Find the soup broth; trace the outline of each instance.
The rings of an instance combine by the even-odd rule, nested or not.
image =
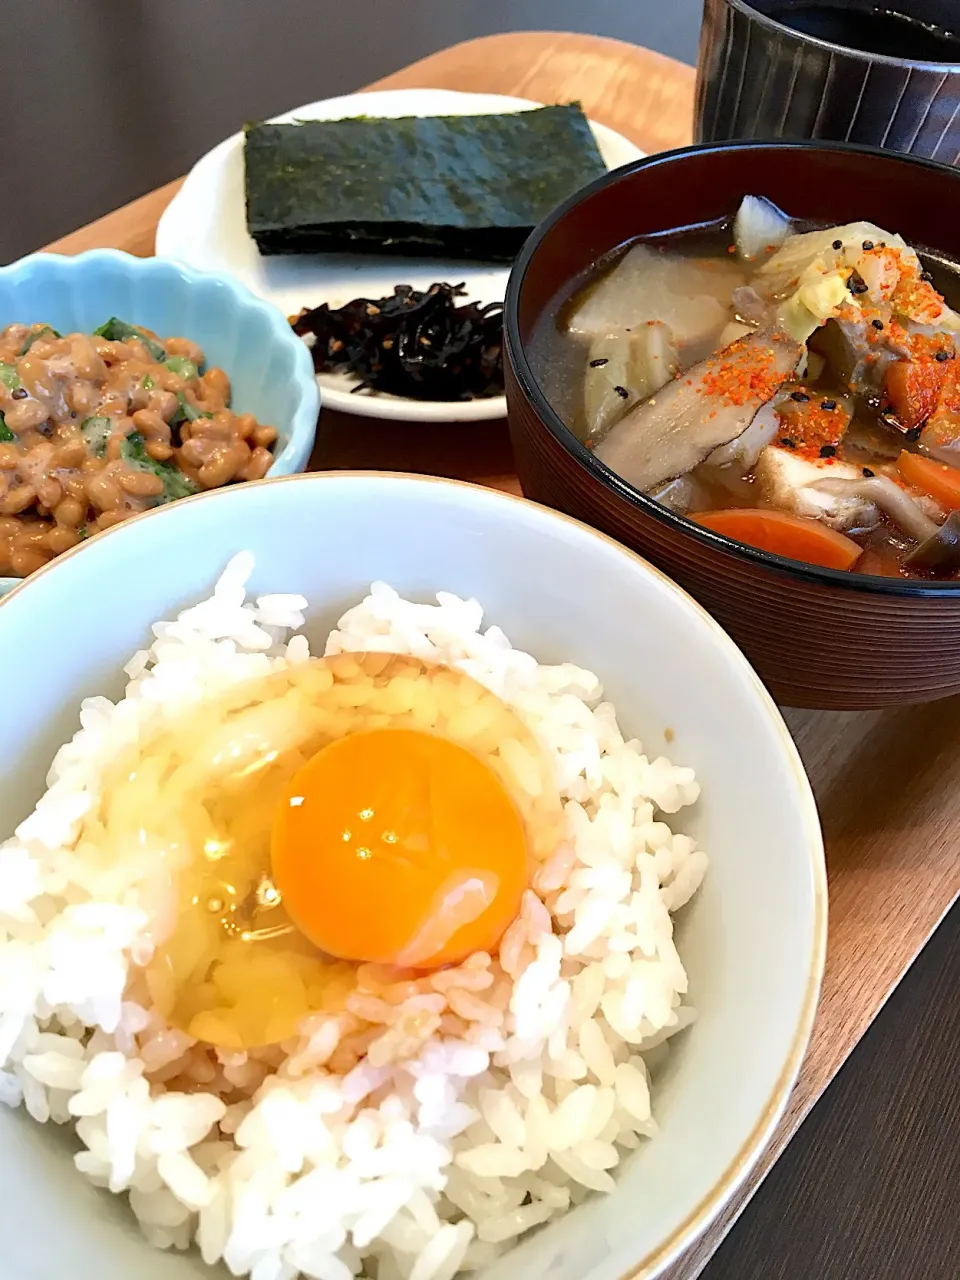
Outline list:
[[[960,365],[956,359],[960,317],[948,304],[960,285],[956,266],[935,254],[920,255],[897,235],[866,221],[828,229],[792,221],[765,200],[749,197],[734,218],[630,242],[573,282],[542,315],[527,347],[532,368],[550,403],[581,442],[624,479],[673,510],[721,533],[774,553],[828,567],[896,577],[960,580]]]
[[[864,10],[854,9],[835,3],[802,3],[763,7],[762,11],[782,24],[802,33],[843,46],[882,56],[926,62],[960,63],[960,38],[953,32],[884,6]]]

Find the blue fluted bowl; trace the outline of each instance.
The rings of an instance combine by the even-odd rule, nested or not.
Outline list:
[[[175,262],[157,258],[141,259],[115,250],[97,250],[71,257],[36,253],[0,270],[0,329],[12,323],[48,323],[61,332],[90,332],[114,315],[166,337],[187,337],[202,346],[208,363],[223,368],[231,379],[233,407],[277,428],[278,436],[270,477],[304,471],[313,447],[321,401],[308,348],[293,332],[282,313],[230,278],[198,272]],[[20,580],[0,577],[0,595]]]

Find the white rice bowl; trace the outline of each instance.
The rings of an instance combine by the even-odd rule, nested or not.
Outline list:
[[[94,1183],[126,1196],[149,1242],[167,1250],[197,1246],[204,1261],[259,1280],[351,1280],[442,1280],[487,1267],[522,1236],[593,1194],[613,1190],[621,1160],[657,1132],[650,1082],[670,1038],[694,1021],[686,974],[674,943],[672,916],[695,894],[707,866],[706,854],[666,821],[699,798],[693,771],[624,740],[597,676],[573,665],[546,666],[516,649],[495,625],[483,630],[481,604],[440,593],[436,605],[410,604],[381,582],[342,618],[325,643],[327,654],[376,648],[446,663],[482,682],[518,712],[553,756],[566,819],[566,840],[538,871],[520,916],[502,940],[499,957],[478,956],[430,978],[432,1005],[457,1033],[440,1031],[401,1060],[376,1066],[363,1055],[346,1072],[333,1067],[347,1043],[372,1043],[392,1026],[378,1027],[367,992],[350,1015],[317,1016],[299,1040],[247,1055],[200,1047],[127,996],[132,974],[150,958],[135,882],[106,892],[72,849],[105,765],[147,728],[235,682],[308,658],[302,597],[286,594],[244,601],[251,556],[232,560],[210,599],[154,627],[154,644],[131,658],[123,700],[89,697],[82,704],[79,730],[54,758],[45,794],[0,852],[0,1100],[40,1121],[74,1125],[81,1144],[74,1163]]]

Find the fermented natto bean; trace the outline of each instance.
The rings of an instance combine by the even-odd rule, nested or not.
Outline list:
[[[244,413],[236,416],[235,420],[235,430],[243,439],[250,439],[260,425],[252,414]]]
[[[212,392],[219,397],[224,404],[229,403],[231,392],[230,380],[224,370],[218,367],[210,367],[202,376],[202,382],[206,390]]]
[[[109,365],[127,361],[132,358],[133,352],[124,342],[109,340],[102,337],[96,336],[92,339],[95,352]]]
[[[162,462],[167,461],[173,456],[173,449],[170,444],[164,442],[159,440],[152,440],[146,442],[144,446],[146,452],[153,460]]]
[[[69,440],[55,449],[51,459],[51,465],[58,468],[72,468],[77,466],[87,457],[87,448],[83,439]]]
[[[112,527],[128,518],[133,512],[126,510],[111,510],[109,511],[104,511],[96,518],[96,527],[101,530]]]
[[[14,546],[10,556],[10,562],[13,573],[17,576],[24,577],[42,567],[50,560],[50,554],[43,549],[33,546]]]
[[[150,392],[147,408],[158,415],[167,423],[177,410],[179,402],[175,394],[164,390],[154,390]]]
[[[72,528],[78,527],[83,521],[85,513],[85,506],[74,497],[66,497],[54,508],[53,515],[58,524]]]
[[[35,502],[37,495],[35,487],[29,484],[21,484],[11,490],[0,505],[0,513],[7,515],[15,515],[25,510]]]
[[[199,483],[205,488],[220,487],[233,479],[243,462],[236,449],[217,450],[212,457],[199,468]]]
[[[218,441],[230,441],[236,438],[235,420],[229,411],[220,411],[212,419],[199,419],[194,423],[191,435],[195,438],[205,438]]]
[[[267,449],[260,446],[253,450],[249,460],[240,473],[240,478],[247,481],[259,480],[265,476],[274,459],[273,454]]]
[[[164,489],[163,480],[158,476],[149,472],[129,471],[120,476],[119,482],[121,489],[126,493],[133,496],[142,497],[160,496]]]
[[[27,398],[14,402],[4,409],[5,422],[9,430],[15,434],[21,434],[33,428],[39,427],[47,420],[48,412],[45,406],[36,399]]]
[[[252,433],[252,440],[257,447],[268,448],[276,442],[278,434],[275,428],[267,425],[263,425],[256,428]]]
[[[11,471],[17,469],[20,463],[21,455],[14,445],[6,444],[0,444],[0,471]]]
[[[110,395],[97,406],[97,416],[101,416],[121,418],[126,416],[128,407],[127,398],[111,390]]]
[[[180,356],[185,357],[199,367],[204,364],[204,352],[200,346],[188,339],[181,337],[168,338],[165,345],[168,356]]]
[[[137,411],[132,415],[134,424],[139,432],[147,439],[158,439],[166,443],[170,442],[171,430],[168,424],[154,409],[142,409]]]
[[[100,400],[101,392],[93,383],[78,381],[71,385],[66,392],[67,403],[76,414],[83,416],[91,415]]]
[[[40,503],[45,507],[51,510],[57,506],[63,497],[63,490],[59,481],[51,476],[46,476],[37,483],[37,495]]]
[[[199,467],[205,464],[212,456],[217,449],[217,445],[215,441],[192,437],[181,445],[181,455],[186,462],[193,466]]]
[[[102,512],[115,510],[122,505],[121,493],[111,479],[101,473],[97,473],[88,478],[86,484],[87,494],[92,505]]]
[[[44,543],[48,549],[56,555],[67,550],[79,541],[79,535],[75,529],[64,525],[54,525],[45,536]]]

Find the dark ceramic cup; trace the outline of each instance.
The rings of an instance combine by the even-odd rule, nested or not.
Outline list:
[[[756,138],[823,139],[863,143],[955,164],[960,160],[960,41],[943,37],[943,31],[960,35],[960,0],[746,0],[705,0],[698,71],[694,137],[703,142]]]
[[[936,583],[869,576],[809,566],[731,541],[671,511],[629,485],[586,449],[552,408],[528,360],[527,343],[539,317],[555,297],[601,257],[634,237],[714,220],[735,210],[744,192],[757,191],[796,215],[825,225],[871,219],[954,262],[960,262],[960,172],[923,160],[842,144],[740,142],[657,154],[616,170],[570,198],[533,231],[511,272],[504,315],[506,395],[516,469],[526,496],[595,526],[652,561],[698,599],[735,638],[779,702],[793,706],[855,709],[921,702],[960,692],[960,582]],[[575,582],[544,587],[577,594]],[[597,625],[617,626],[615,613]]]

